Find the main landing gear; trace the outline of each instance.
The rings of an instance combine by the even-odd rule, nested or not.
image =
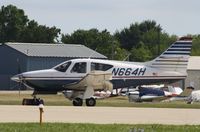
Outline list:
[[[83,100],[80,98],[75,98],[72,103],[73,103],[74,106],[82,106],[83,104]]]
[[[83,104],[83,99],[77,97],[77,98],[74,99],[73,102],[72,102],[74,106],[82,106]],[[91,97],[91,98],[86,99],[86,106],[95,106],[96,104],[96,100],[95,99]]]

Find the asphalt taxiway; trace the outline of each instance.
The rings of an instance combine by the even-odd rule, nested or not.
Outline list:
[[[171,108],[173,109],[165,108],[141,108],[119,107],[83,107],[63,106],[44,106],[43,121],[46,122],[54,122],[77,123],[86,123],[109,124],[117,123],[126,124],[169,124],[182,125],[186,124],[191,125],[200,124],[200,109],[177,109]],[[7,105],[0,105],[0,122],[39,122],[39,106],[27,106]]]

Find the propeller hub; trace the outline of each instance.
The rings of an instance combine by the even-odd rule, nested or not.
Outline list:
[[[16,82],[22,82],[23,80],[23,75],[21,74],[17,74],[19,75],[16,75],[12,77],[11,76],[11,80],[15,81]]]

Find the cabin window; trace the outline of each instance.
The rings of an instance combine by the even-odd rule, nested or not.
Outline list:
[[[86,62],[78,62],[80,63],[76,63],[73,67],[71,71],[73,73],[86,73]]]
[[[98,70],[102,71],[106,71],[113,67],[112,65],[99,63],[91,63],[91,71]]]
[[[71,63],[71,61],[67,62],[56,67],[54,69],[61,72],[66,72],[66,71],[69,67]]]

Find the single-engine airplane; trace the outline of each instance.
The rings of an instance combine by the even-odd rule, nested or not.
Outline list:
[[[15,81],[23,83],[24,85],[33,89],[34,90],[33,95],[44,93],[51,93],[63,92],[67,98],[73,101],[73,106],[82,106],[84,100],[86,100],[86,106],[96,106],[96,100],[92,97],[95,91],[108,90],[133,86],[134,87],[141,85],[146,85],[154,83],[165,82],[173,82],[185,79],[187,75],[186,68],[187,70],[188,59],[190,55],[192,46],[192,39],[188,37],[182,37],[174,43],[165,51],[159,56],[153,60],[148,62],[140,63],[136,62],[120,61],[109,60],[91,59],[90,58],[84,59],[75,59],[69,60],[58,65],[50,69],[41,70],[25,72],[14,76],[11,79]],[[69,89],[73,92],[70,95],[66,94]]]

